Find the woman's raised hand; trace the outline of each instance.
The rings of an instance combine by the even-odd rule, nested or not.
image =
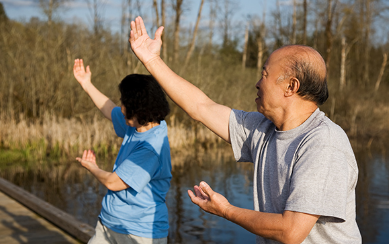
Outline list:
[[[81,59],[76,59],[74,62],[73,72],[76,79],[85,90],[86,85],[90,84],[91,82],[91,72],[89,66],[86,67],[86,71],[84,67],[83,60]]]

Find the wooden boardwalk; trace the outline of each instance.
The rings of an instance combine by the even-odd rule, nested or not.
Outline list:
[[[0,243],[14,244],[19,243],[80,243],[86,243],[94,233],[94,229],[90,226],[77,220],[72,216],[68,214],[15,185],[1,178],[0,179]]]
[[[21,243],[81,243],[49,222],[1,192],[0,193],[0,243],[14,244]]]

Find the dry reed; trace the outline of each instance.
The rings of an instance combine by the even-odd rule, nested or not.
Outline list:
[[[46,113],[41,121],[30,122],[20,114],[18,121],[12,119],[0,118],[0,135],[1,147],[8,149],[28,150],[33,150],[33,154],[39,158],[43,158],[47,156],[59,156],[80,154],[85,149],[92,148],[99,154],[109,155],[117,153],[121,143],[121,139],[117,137],[113,129],[112,123],[98,115],[95,115],[92,120],[88,122],[81,119],[69,118],[71,119],[62,118]],[[170,145],[172,149],[179,149],[188,148],[199,143],[204,146],[217,145],[222,140],[203,126],[186,127],[181,123],[173,123],[175,126],[168,126],[168,133]]]

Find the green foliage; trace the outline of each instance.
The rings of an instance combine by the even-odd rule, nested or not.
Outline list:
[[[0,167],[4,167],[11,163],[16,162],[25,162],[28,160],[29,156],[29,152],[25,152],[30,150],[26,149],[28,150],[10,150],[0,149]]]

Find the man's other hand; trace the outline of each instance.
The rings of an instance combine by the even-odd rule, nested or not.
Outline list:
[[[227,210],[232,206],[225,197],[218,193],[213,191],[209,185],[203,181],[199,185],[194,186],[195,195],[191,190],[188,190],[188,194],[194,204],[198,205],[198,206],[205,211],[225,218]]]

